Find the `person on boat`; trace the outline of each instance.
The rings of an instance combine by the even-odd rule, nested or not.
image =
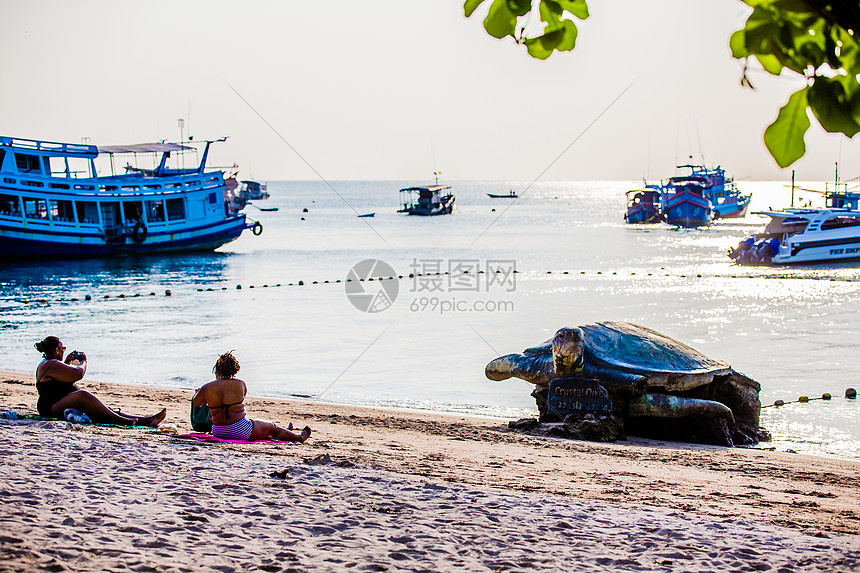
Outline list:
[[[285,429],[267,421],[251,420],[246,417],[244,399],[247,393],[246,382],[235,377],[240,369],[238,361],[230,351],[218,357],[213,370],[216,378],[198,389],[192,400],[195,406],[208,405],[212,421],[212,435],[218,438],[244,441],[269,440],[304,442],[311,434],[311,429],[307,426],[298,434],[293,432],[292,423]]]
[[[47,418],[64,419],[64,410],[73,409],[85,413],[93,423],[105,423],[126,426],[142,425],[152,427],[158,426],[166,416],[167,410],[163,409],[153,416],[139,416],[118,412],[110,409],[94,395],[87,391],[79,389],[75,383],[83,378],[87,369],[87,358],[85,352],[73,351],[63,359],[66,348],[57,336],[49,336],[33,345],[44,356],[35,373],[38,396],[37,409],[40,415]]]

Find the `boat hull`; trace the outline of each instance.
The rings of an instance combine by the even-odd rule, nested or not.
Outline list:
[[[739,196],[736,201],[731,201],[720,204],[714,205],[714,219],[738,218],[742,218],[746,216],[749,209],[750,201],[751,197],[747,196]]]
[[[662,221],[662,218],[659,210],[656,206],[650,207],[638,205],[630,208],[625,215],[625,219],[628,224],[647,224],[658,223]]]
[[[243,215],[214,224],[196,228],[162,232],[149,234],[141,243],[136,242],[130,237],[121,237],[117,242],[106,242],[100,234],[56,231],[49,234],[43,230],[33,232],[0,223],[0,259],[79,257],[96,257],[171,253],[193,251],[212,251],[238,238],[248,226]]]
[[[682,191],[674,195],[668,199],[664,213],[664,218],[667,223],[683,227],[694,227],[707,226],[712,222],[713,212],[711,206],[710,201],[694,194]]]

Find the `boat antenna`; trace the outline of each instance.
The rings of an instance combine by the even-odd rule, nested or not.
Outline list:
[[[695,131],[696,129],[697,142],[699,147],[699,151],[703,166],[705,166],[705,159],[701,142],[698,121],[694,119]]]
[[[835,163],[835,185],[838,185],[839,181],[838,161],[836,162]]]
[[[180,145],[184,140],[184,126],[185,120],[182,118],[178,118],[178,126],[180,130]],[[181,158],[181,164],[183,170],[185,168],[184,161],[184,154],[180,153],[179,154]]]
[[[794,207],[795,187],[795,170],[792,170],[792,176],[791,197],[791,207]]]

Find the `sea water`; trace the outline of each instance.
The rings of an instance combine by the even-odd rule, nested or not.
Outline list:
[[[221,352],[234,350],[252,395],[486,415],[511,419],[536,415],[529,383],[515,379],[495,383],[484,378],[485,363],[500,355],[520,351],[550,338],[559,327],[599,320],[623,320],[649,326],[724,361],[762,383],[761,403],[794,402],[762,410],[762,424],[773,433],[775,449],[860,458],[860,403],[843,398],[846,387],[859,387],[860,265],[755,268],[735,267],[725,252],[767,223],[761,216],[721,221],[703,229],[680,229],[665,225],[626,225],[624,192],[637,186],[631,182],[453,182],[458,208],[451,216],[417,217],[398,214],[398,189],[416,182],[315,182],[270,182],[271,199],[246,208],[247,216],[264,224],[260,237],[248,233],[215,253],[97,259],[0,263],[0,368],[32,372],[40,357],[32,344],[50,334],[60,336],[67,348],[87,351],[90,379],[192,390],[211,379],[214,361]],[[752,210],[789,206],[792,192],[781,183],[741,182],[743,192],[753,193]],[[374,264],[393,280],[344,282]],[[518,200],[488,198],[512,190],[521,194]],[[799,200],[822,204],[821,196],[801,192]],[[814,399],[806,404],[796,402],[801,395]]]

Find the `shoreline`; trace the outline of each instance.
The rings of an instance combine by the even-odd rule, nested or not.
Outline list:
[[[344,533],[331,522],[350,523],[360,516],[405,521],[388,527],[385,539],[397,537],[403,528],[428,526],[422,535],[433,537],[433,552],[455,542],[442,531],[474,513],[475,527],[496,528],[510,536],[533,535],[532,551],[580,559],[598,568],[606,546],[576,544],[587,527],[635,546],[631,537],[688,553],[683,547],[721,543],[722,536],[732,536],[731,546],[750,543],[749,552],[732,558],[748,565],[754,553],[766,554],[766,563],[807,563],[811,570],[850,570],[860,565],[860,461],[770,451],[636,440],[608,444],[535,437],[510,431],[499,421],[454,414],[394,411],[356,406],[249,397],[245,400],[249,418],[311,426],[314,433],[305,445],[204,444],[171,438],[154,430],[72,425],[65,422],[1,421],[0,488],[7,489],[0,549],[9,563],[0,570],[42,570],[49,558],[29,541],[35,531],[85,537],[90,546],[109,533],[102,527],[87,525],[95,510],[77,504],[79,480],[93,485],[86,492],[98,509],[135,498],[160,514],[185,516],[176,523],[198,526],[197,543],[208,542],[207,556],[221,543],[236,547],[188,516],[200,496],[162,494],[163,489],[186,487],[230,499],[204,515],[212,527],[228,528],[238,506],[260,519],[285,504],[301,503],[306,517],[305,538],[323,536],[330,542]],[[189,417],[190,391],[86,381],[79,383],[110,406],[144,415],[168,407],[166,422],[176,423],[180,433],[191,432]],[[36,391],[31,374],[0,370],[0,409],[35,414]],[[460,567],[456,549],[433,563],[426,550],[417,561],[393,556],[387,562],[391,569],[450,569]],[[660,570],[732,569],[730,562],[719,564],[696,552],[694,556],[667,558]],[[106,568],[105,556],[76,555],[79,570]],[[269,543],[292,533],[258,531],[261,554],[274,554]],[[253,499],[226,484],[210,491],[213,479],[255,488]],[[317,501],[267,499],[284,488]],[[458,537],[458,550],[484,552],[476,541]],[[339,555],[365,555],[360,548],[350,546],[330,549]],[[445,527],[428,525],[445,513],[457,513]],[[534,532],[538,524],[548,525],[567,523],[558,531]],[[439,506],[442,491],[459,492],[448,505]],[[528,568],[517,560],[500,562],[500,569]],[[142,468],[126,475],[121,466],[130,460]],[[342,515],[333,518],[329,503],[342,503]],[[119,528],[138,528],[118,513]],[[34,515],[23,521],[14,517],[21,508]],[[665,530],[682,531],[684,540],[667,537]],[[251,549],[255,559],[240,561],[247,569],[261,557]],[[203,551],[187,545],[169,554],[176,559],[178,551]],[[633,532],[647,521],[654,530]],[[486,569],[467,560],[465,569]],[[345,501],[344,492],[364,491]],[[146,515],[155,533],[162,527]],[[313,568],[300,554],[298,564]],[[109,480],[111,487],[101,488],[99,480]],[[57,503],[66,509],[57,519]],[[143,547],[141,556],[156,550]],[[375,532],[363,530],[365,540]]]

